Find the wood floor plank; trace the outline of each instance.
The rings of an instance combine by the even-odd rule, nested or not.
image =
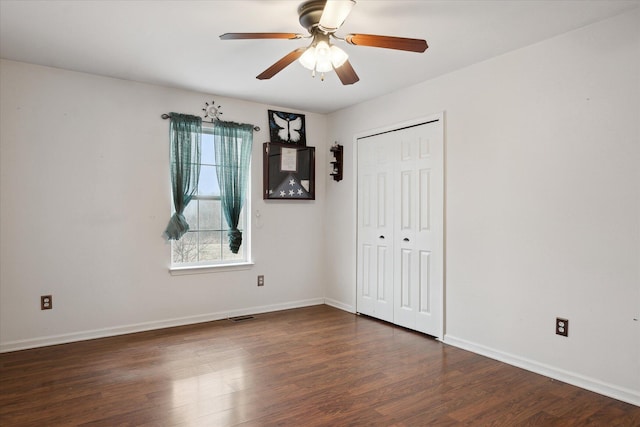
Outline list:
[[[5,426],[306,426],[385,426],[410,427],[426,425],[569,426],[640,426],[640,408],[437,342],[433,338],[363,316],[356,316],[324,305],[257,315],[251,320],[236,323],[226,320],[9,353],[0,354],[0,425]]]

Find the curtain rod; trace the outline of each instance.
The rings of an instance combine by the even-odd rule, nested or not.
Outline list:
[[[161,115],[161,118],[165,120],[170,118],[169,114],[164,113],[164,114]],[[257,132],[260,131],[260,127],[254,125],[253,128],[253,130]],[[213,121],[213,119],[211,123],[215,123]],[[206,121],[205,122],[206,124]]]

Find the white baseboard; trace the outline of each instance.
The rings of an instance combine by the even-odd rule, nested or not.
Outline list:
[[[87,340],[166,328],[226,319],[232,317],[270,312],[323,304],[324,298],[310,299],[263,306],[250,307],[242,309],[178,318],[120,326],[108,328],[84,331],[67,334],[55,335],[31,339],[12,341],[0,344],[0,353],[15,351]]]
[[[638,406],[640,406],[640,392],[605,383],[601,381],[534,361],[487,347],[449,335],[445,335],[443,342],[450,345],[496,360],[551,378],[588,390],[628,403]]]
[[[344,311],[351,313],[355,313],[355,309],[353,306],[345,304],[339,301],[328,298],[325,298],[324,301],[325,304]]]

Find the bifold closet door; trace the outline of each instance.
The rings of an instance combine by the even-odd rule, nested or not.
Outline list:
[[[392,192],[394,148],[386,143],[384,138],[373,137],[358,142],[358,183],[357,274],[357,311],[393,323],[393,196]]]
[[[394,323],[435,336],[441,336],[443,273],[443,151],[441,121],[422,125],[387,134],[390,139],[389,143],[398,149],[394,186],[394,291]]]
[[[359,139],[357,144],[358,164],[357,311],[369,315],[438,337],[442,335],[444,183],[443,163],[443,128],[441,119]]]

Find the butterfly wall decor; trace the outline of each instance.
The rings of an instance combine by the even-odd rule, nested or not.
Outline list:
[[[281,143],[306,146],[305,116],[302,114],[283,112],[271,110],[268,110],[269,125],[270,133],[270,141]]]

